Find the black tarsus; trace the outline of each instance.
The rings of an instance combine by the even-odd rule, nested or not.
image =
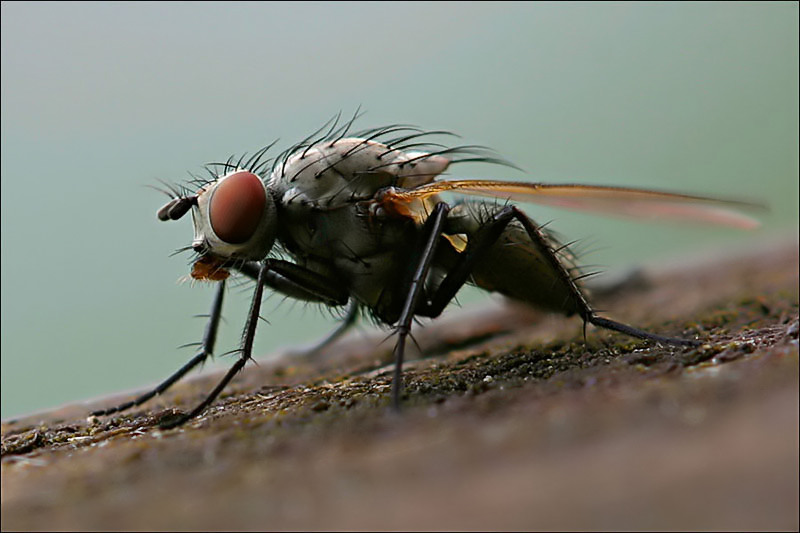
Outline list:
[[[502,234],[508,224],[515,219],[521,223],[535,246],[540,250],[551,265],[567,283],[577,304],[581,307],[580,314],[584,322],[584,337],[587,322],[599,327],[623,333],[633,337],[668,344],[684,346],[696,346],[701,343],[694,340],[674,338],[650,333],[631,326],[596,315],[568,272],[536,226],[517,206],[508,205],[492,217],[474,238],[470,239],[466,250],[460,254],[457,262],[427,301],[418,300],[422,290],[420,274],[427,271],[441,232],[442,213],[450,209],[445,203],[438,203],[427,221],[422,233],[427,239],[410,286],[406,303],[394,329],[399,335],[394,351],[395,365],[392,392],[392,406],[398,409],[402,382],[402,367],[406,337],[410,330],[411,318],[416,315],[434,318],[439,316],[461,288],[469,279],[478,260],[486,253]]]
[[[219,323],[221,318],[222,306],[224,298],[225,283],[223,279],[219,284],[214,298],[209,316],[209,320],[206,326],[201,346],[196,355],[168,378],[152,390],[128,402],[106,409],[94,411],[90,415],[99,416],[107,415],[126,410],[132,407],[137,406],[164,392],[188,372],[205,361],[208,357],[213,355],[214,346],[216,341]]]
[[[657,335],[596,315],[575,282],[583,276],[573,277],[556,255],[569,245],[553,249],[539,227],[513,205],[507,205],[488,220],[477,234],[471,238],[465,250],[431,296],[425,295],[425,282],[442,236],[450,208],[445,202],[436,204],[420,231],[413,272],[407,282],[402,309],[392,311],[395,333],[399,334],[393,351],[395,362],[392,386],[392,407],[399,410],[402,387],[402,369],[405,347],[415,316],[437,317],[455,297],[460,288],[470,279],[477,261],[496,243],[509,223],[515,220],[521,223],[532,242],[570,289],[567,299],[572,298],[577,313],[582,317],[585,339],[587,323],[642,339],[684,346],[697,346],[700,342]],[[266,259],[260,262],[242,261],[224,265],[258,280],[239,348],[230,353],[239,353],[239,358],[205,399],[189,412],[161,421],[160,428],[175,428],[200,414],[213,403],[227,385],[252,357],[252,352],[264,287],[268,286],[290,297],[336,306],[347,304],[350,294],[343,285],[293,263],[276,259]],[[441,149],[412,157],[409,163],[435,155],[464,155],[469,157],[451,159],[452,163],[475,161],[500,164],[514,168],[518,167],[497,157],[491,149],[477,145],[449,147],[432,143],[407,143],[412,140],[430,135],[454,135],[445,131],[424,131],[407,124],[392,124],[355,133],[361,140],[339,158],[344,159],[369,146],[369,141],[398,132],[414,132],[390,139],[379,159],[392,151],[420,146]],[[92,412],[98,416],[119,412],[140,404],[165,391],[183,376],[212,355],[221,316],[224,285],[221,281],[216,294],[200,350],[191,360],[153,390],[130,401],[112,408]],[[341,111],[308,137],[284,151],[272,160],[272,173],[282,164],[281,175],[285,175],[286,165],[290,156],[303,148],[302,159],[317,142],[330,141],[332,146],[347,135],[361,111],[360,105],[352,119],[338,127]],[[175,198],[157,212],[160,220],[173,220],[183,217],[197,202],[197,196],[190,196],[165,183],[167,190],[157,189]],[[351,301],[344,322],[312,351],[317,351],[337,338],[355,322],[359,311],[358,303]],[[277,140],[248,157],[244,165],[254,172],[271,160],[259,163],[264,154],[275,144]],[[234,168],[232,155],[225,163],[210,163],[205,169],[216,179],[216,174],[209,166]],[[241,167],[246,154],[242,154],[235,165]],[[332,123],[322,138],[314,138]],[[371,173],[391,163],[371,167]],[[194,177],[198,183],[204,180]]]
[[[239,353],[243,355],[204,401],[188,414],[164,420],[160,426],[164,428],[175,427],[184,423],[201,412],[212,403],[226,385],[252,355],[252,339],[255,333],[255,325],[262,295],[265,286],[298,299],[323,303],[330,306],[339,306],[347,303],[348,294],[342,290],[341,284],[325,278],[296,264],[277,259],[268,259],[261,262],[233,262],[223,265],[219,268],[233,268],[246,276],[257,280],[257,287],[247,324],[243,333],[242,347],[227,353]],[[164,392],[187,373],[205,361],[213,352],[221,316],[225,285],[225,281],[221,281],[214,298],[200,349],[195,356],[157,387],[133,400],[111,408],[95,411],[92,415],[101,416],[123,411],[143,403]],[[355,321],[356,310],[350,310],[345,321],[345,326],[341,327],[341,333]]]
[[[252,357],[252,351],[267,272],[270,265],[265,261],[261,265],[259,276],[242,338],[240,357],[229,370],[207,397],[190,412],[181,416],[166,420],[158,425],[163,429],[170,429],[181,425],[203,412],[219,395],[225,387]]]
[[[410,332],[411,323],[415,315],[419,300],[424,288],[424,284],[438,244],[440,240],[445,219],[450,208],[446,203],[442,202],[436,205],[424,224],[421,234],[424,240],[419,243],[423,246],[418,255],[419,259],[412,278],[409,283],[407,296],[398,320],[395,324],[394,329],[398,336],[393,353],[395,362],[394,375],[392,385],[392,407],[398,411],[400,404],[400,394],[402,387],[402,368],[406,338]]]
[[[573,294],[581,304],[580,314],[584,321],[599,327],[616,331],[638,338],[669,344],[687,346],[696,346],[701,344],[697,341],[670,337],[653,334],[631,326],[602,317],[597,316],[575,283],[576,278],[572,277],[545,240],[533,222],[516,206],[508,206],[504,209],[512,211],[514,216],[524,227],[528,235],[544,254],[551,266],[567,280]]]
[[[584,318],[585,322],[588,322],[598,327],[615,331],[637,338],[654,341],[660,343],[683,346],[698,346],[703,343],[690,339],[682,339],[658,335],[618,322],[592,314]]]

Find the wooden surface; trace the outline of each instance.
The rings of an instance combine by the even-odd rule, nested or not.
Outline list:
[[[415,332],[423,353],[407,366],[405,409],[399,416],[388,411],[391,341],[378,344],[385,337],[345,339],[314,361],[288,357],[247,367],[217,403],[199,419],[178,430],[159,431],[156,422],[173,408],[187,410],[209,390],[220,374],[203,375],[178,384],[171,392],[123,415],[90,419],[87,411],[125,398],[111,398],[89,405],[74,405],[2,423],[2,525],[4,530],[241,529],[798,529],[798,247],[796,238],[737,257],[689,261],[645,274],[644,281],[596,302],[607,316],[660,333],[703,338],[708,343],[699,349],[656,346],[590,328],[584,345],[579,320],[545,316],[508,306],[464,310]]]

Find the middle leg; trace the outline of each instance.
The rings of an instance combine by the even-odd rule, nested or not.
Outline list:
[[[399,410],[400,400],[400,394],[402,387],[402,369],[406,339],[409,334],[412,320],[420,303],[420,298],[424,291],[425,282],[441,236],[446,216],[449,211],[449,206],[444,203],[439,203],[434,208],[422,229],[419,253],[415,255],[418,259],[415,271],[408,285],[408,292],[398,319],[394,327],[398,334],[398,338],[393,352],[395,364],[392,386],[392,405],[395,410]]]

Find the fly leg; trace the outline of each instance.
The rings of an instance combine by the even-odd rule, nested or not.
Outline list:
[[[179,426],[203,412],[218,396],[225,387],[242,368],[251,357],[256,328],[258,322],[263,290],[269,269],[269,263],[265,261],[261,266],[252,303],[250,309],[243,334],[239,359],[234,364],[207,397],[190,412],[181,416],[167,420],[158,425],[163,429],[167,429]]]
[[[520,221],[529,236],[539,249],[541,249],[553,268],[557,269],[569,282],[571,289],[583,304],[580,313],[582,320],[598,327],[620,332],[633,337],[667,344],[689,346],[697,346],[701,343],[694,340],[676,338],[658,335],[613,320],[598,316],[585,299],[567,271],[548,244],[542,233],[528,217],[514,206],[509,206],[513,217]]]
[[[249,262],[231,266],[248,276],[257,280],[256,294],[243,336],[241,352],[242,356],[204,402],[187,415],[166,421],[160,425],[165,428],[178,426],[203,411],[220,393],[225,386],[243,366],[252,353],[252,343],[264,288],[266,286],[294,298],[336,306],[344,305],[348,300],[348,294],[340,285],[316,273],[286,261],[269,259],[262,262]],[[130,401],[114,407],[92,412],[93,416],[101,416],[123,411],[139,405],[164,392],[190,371],[205,361],[213,352],[220,320],[225,286],[225,282],[221,281],[216,292],[202,342],[197,354],[182,367],[154,389]]]
[[[163,382],[152,390],[130,401],[111,408],[92,412],[91,415],[101,416],[123,411],[143,403],[155,396],[161,394],[187,373],[197,366],[203,363],[213,352],[220,320],[225,286],[225,282],[221,280],[216,291],[200,348],[195,356]]]
[[[424,288],[424,284],[440,238],[445,220],[450,208],[446,203],[438,203],[426,221],[421,233],[422,237],[428,236],[419,252],[417,265],[408,287],[408,291],[405,302],[395,327],[398,337],[393,353],[395,361],[395,365],[392,386],[392,405],[395,410],[399,410],[400,394],[402,387],[402,368],[406,338],[410,332],[411,323]]]
[[[320,303],[335,307],[345,305],[350,297],[342,284],[336,281],[288,261],[276,259],[267,259],[266,262],[269,266],[269,270],[265,274],[263,284],[291,298],[311,302]],[[250,261],[242,264],[236,264],[230,265],[235,269],[254,280],[259,278],[262,263]]]
[[[531,241],[547,260],[554,271],[563,279],[571,294],[570,296],[578,308],[578,312],[583,320],[598,327],[614,330],[634,337],[668,344],[692,346],[698,345],[698,341],[668,337],[650,333],[643,330],[596,315],[565,267],[560,261],[541,230],[521,211],[512,205],[502,209],[471,239],[466,249],[459,257],[458,261],[439,286],[435,294],[417,310],[417,314],[430,317],[437,317],[455,296],[458,291],[469,278],[478,260],[485,256],[489,249],[500,237],[508,224],[515,219],[521,223]]]
[[[344,334],[354,326],[358,319],[360,309],[358,303],[351,299],[348,304],[346,314],[340,324],[324,338],[316,343],[310,348],[305,350],[299,351],[298,355],[307,358],[314,358],[324,350],[330,346]]]
[[[269,272],[265,283],[275,290],[293,298],[305,301],[321,303],[334,307],[340,306],[348,303],[348,294],[341,288],[343,285],[288,261],[270,259],[271,268]],[[347,309],[343,322],[323,339],[309,349],[297,352],[299,356],[313,357],[329,346],[355,324],[358,318],[359,306],[354,300],[350,300]],[[258,276],[259,264],[255,262],[249,262],[235,266],[237,270],[254,279]]]
[[[341,289],[333,289],[337,285],[323,276],[287,261],[267,259],[260,263],[247,263],[238,269],[249,276],[253,274],[253,267],[259,264],[255,291],[243,334],[239,358],[205,399],[190,412],[184,415],[161,422],[160,427],[164,429],[175,428],[202,413],[219,395],[227,385],[252,357],[252,351],[262,298],[265,285],[277,288],[288,295],[333,305],[343,305],[347,302],[348,294]]]

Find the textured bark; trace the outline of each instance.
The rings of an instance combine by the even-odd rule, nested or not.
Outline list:
[[[649,272],[613,295],[598,295],[594,303],[611,317],[661,334],[702,338],[708,342],[699,348],[664,347],[589,328],[584,344],[581,322],[502,305],[460,312],[414,331],[422,352],[406,366],[404,410],[399,416],[388,411],[392,341],[380,343],[385,334],[369,339],[345,339],[314,361],[288,356],[248,367],[202,417],[178,430],[159,431],[156,423],[174,409],[187,410],[212,388],[218,373],[185,380],[163,396],[127,413],[98,419],[87,419],[88,411],[126,399],[118,396],[92,405],[74,405],[2,424],[2,529],[88,530],[169,529],[798,529],[798,242],[794,239],[740,256],[692,262]]]

